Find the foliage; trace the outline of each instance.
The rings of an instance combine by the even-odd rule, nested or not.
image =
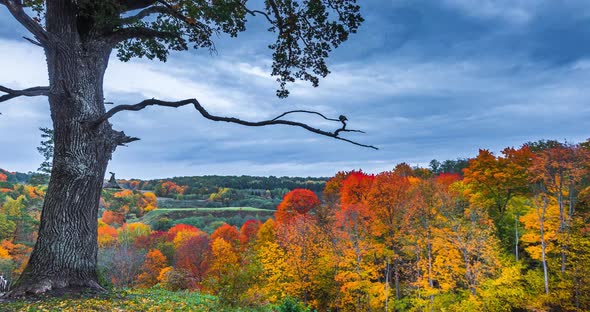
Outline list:
[[[141,268],[141,274],[138,275],[137,280],[138,278],[139,287],[149,288],[157,284],[160,273],[166,266],[166,257],[157,249],[152,249],[146,254],[144,262]]]
[[[111,225],[114,223],[122,225],[127,217],[131,216],[138,217],[142,217],[144,214],[157,209],[157,198],[155,194],[151,192],[142,192],[135,190],[126,189],[118,191],[103,190],[101,201],[102,205],[105,209],[102,216],[107,218],[102,220]]]
[[[291,297],[287,297],[285,298],[284,298],[280,305],[277,306],[277,311],[280,312],[306,312],[310,311],[310,309],[300,302],[299,302],[295,299]]]
[[[134,289],[130,290],[119,290],[102,295],[94,296],[85,296],[78,298],[58,298],[48,299],[41,302],[36,301],[32,302],[22,301],[3,303],[3,307],[9,311],[90,311],[196,311],[218,311],[221,309],[215,297],[203,294],[190,292],[177,292],[160,289]]]
[[[315,209],[321,205],[320,201],[315,193],[309,190],[301,189],[296,189],[286,194],[283,200],[277,208],[277,211],[275,215],[277,222],[282,223],[286,223],[288,222],[298,215],[305,215],[313,209]]]
[[[43,139],[43,141],[39,143],[41,144],[37,149],[39,153],[43,156],[44,160],[41,164],[37,171],[46,174],[51,174],[53,156],[54,152],[54,131],[49,128],[38,128],[42,132],[41,136]]]
[[[286,193],[276,213],[277,220],[267,219],[264,223],[243,213],[273,213],[255,208],[171,208],[151,211],[142,218],[118,226],[108,211],[104,213],[98,228],[100,275],[106,287],[156,287],[145,291],[188,290],[216,295],[215,308],[230,311],[238,307],[292,311],[350,311],[379,310],[422,311],[426,310],[465,311],[555,310],[582,311],[590,309],[590,266],[590,176],[588,159],[578,145],[561,144],[533,151],[527,146],[517,149],[505,149],[501,157],[484,150],[464,169],[464,177],[455,173],[430,174],[401,163],[394,170],[371,175],[359,171],[341,172],[327,182],[321,201],[311,190],[298,189]],[[23,215],[34,217],[44,190],[28,186],[12,185],[1,198],[0,227],[5,239],[0,246],[0,273],[14,280],[22,270],[31,248],[14,242],[19,237],[30,244],[32,238],[19,232],[20,225],[31,223]],[[131,190],[114,192],[111,198],[124,199],[135,194]],[[180,212],[189,217],[174,221],[165,219],[173,212]],[[162,228],[151,228],[140,220],[162,221]],[[199,210],[201,217],[190,217],[190,213]]]

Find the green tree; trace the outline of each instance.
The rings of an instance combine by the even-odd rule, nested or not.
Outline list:
[[[54,152],[53,167],[43,211],[38,240],[25,270],[11,295],[40,294],[56,288],[70,287],[99,289],[96,269],[98,209],[102,183],[108,163],[117,147],[139,140],[113,128],[108,119],[123,111],[138,111],[152,105],[171,107],[191,105],[204,117],[210,120],[235,123],[248,126],[287,125],[303,128],[314,133],[361,145],[339,135],[350,130],[346,127],[347,117],[325,118],[343,125],[335,131],[324,131],[300,122],[283,119],[285,115],[293,113],[318,113],[307,111],[290,111],[270,120],[252,122],[230,117],[212,116],[196,98],[173,102],[154,99],[145,100],[133,105],[118,105],[106,112],[103,90],[104,77],[112,51],[116,49],[118,58],[125,61],[137,56],[165,61],[170,51],[188,50],[190,47],[212,49],[218,33],[225,33],[233,37],[245,30],[247,18],[261,18],[269,23],[268,30],[276,35],[276,40],[269,46],[273,55],[272,75],[276,76],[279,84],[278,97],[288,96],[287,84],[300,79],[317,86],[320,78],[330,73],[325,60],[333,50],[355,33],[363,20],[355,0],[268,0],[253,9],[251,1],[222,0],[216,1],[188,0],[109,0],[102,1],[81,0],[0,0],[12,16],[35,38],[29,40],[44,49],[48,67],[49,86],[14,90],[0,85],[0,91],[6,93],[0,100],[4,101],[20,96],[48,96],[54,132]],[[28,15],[27,7],[39,16],[33,17]]]
[[[7,239],[12,239],[14,235],[14,233],[16,229],[16,224],[5,215],[4,213],[0,212],[0,241]]]
[[[40,154],[44,157],[44,161],[42,162],[40,166],[37,170],[42,173],[47,174],[51,174],[52,165],[51,161],[52,161],[54,153],[54,139],[53,135],[54,131],[49,128],[38,128],[42,132],[41,136],[44,140],[39,143],[41,144],[37,149]]]

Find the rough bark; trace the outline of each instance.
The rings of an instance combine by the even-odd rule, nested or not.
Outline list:
[[[87,121],[95,119],[105,113],[103,94],[103,77],[107,67],[110,50],[109,46],[100,42],[82,42],[75,34],[62,23],[56,23],[56,27],[61,27],[61,35],[45,47],[50,84],[49,99],[54,131],[55,150],[51,177],[43,207],[38,239],[27,266],[10,295],[14,297],[23,295],[45,293],[51,290],[67,288],[88,288],[100,290],[96,274],[97,252],[97,231],[98,205],[107,164],[116,146],[120,143],[123,134],[113,131],[109,123],[104,123],[98,127],[89,127]],[[53,21],[48,17],[48,26]]]

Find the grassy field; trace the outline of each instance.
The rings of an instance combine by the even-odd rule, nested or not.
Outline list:
[[[244,308],[220,306],[216,297],[193,292],[173,292],[161,289],[134,289],[132,290],[120,290],[93,297],[64,297],[31,301],[0,302],[0,311],[24,311],[28,312],[55,311],[73,312],[82,311],[155,311],[229,311],[235,312],[242,311],[273,311],[272,307],[248,308]]]
[[[269,218],[273,217],[275,210],[265,209],[250,207],[226,207],[224,208],[159,208],[146,214],[140,218],[132,220],[127,220],[127,222],[141,222],[153,226],[158,219],[164,218],[164,217],[174,221],[178,220],[180,222],[187,219],[202,219],[201,224],[203,227],[212,222],[219,220],[225,220],[229,222],[232,218],[255,219],[265,220]]]
[[[275,210],[250,207],[225,207],[223,208],[160,208],[151,212],[155,212],[159,211],[163,212],[170,211],[185,211],[206,212],[228,212],[226,211],[235,212],[247,211],[250,212],[274,212]]]

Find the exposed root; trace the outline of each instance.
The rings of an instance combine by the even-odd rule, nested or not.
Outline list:
[[[52,281],[48,279],[45,279],[35,283],[22,284],[5,294],[0,298],[6,300],[19,299],[23,298],[32,299],[41,299],[47,297],[78,296],[99,294],[107,291],[99,285],[96,281],[90,280],[83,283],[66,283],[62,281]]]

